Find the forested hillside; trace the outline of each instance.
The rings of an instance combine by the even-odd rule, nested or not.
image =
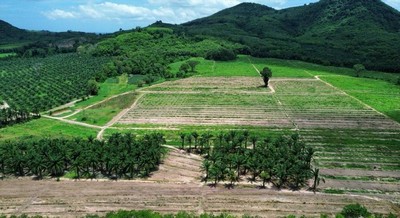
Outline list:
[[[244,3],[217,13],[212,16],[192,21],[175,27],[178,31],[183,31],[191,35],[206,35],[213,36],[250,46],[252,56],[267,57],[273,57],[289,59],[298,59],[328,65],[332,64],[340,66],[352,66],[357,63],[361,63],[370,69],[396,72],[400,70],[400,63],[397,61],[400,53],[400,13],[379,0],[322,0],[316,3],[287,9],[277,10],[262,5],[250,3]]]

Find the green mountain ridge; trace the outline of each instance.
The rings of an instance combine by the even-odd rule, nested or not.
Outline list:
[[[390,71],[395,72],[400,70],[400,63],[397,61],[400,55],[400,13],[379,0],[321,0],[321,1],[302,6],[278,10],[262,5],[254,3],[243,3],[210,16],[185,23],[180,26],[184,31],[191,35],[205,35],[218,37],[243,44],[250,47],[254,56],[304,60],[324,64],[332,64],[342,66],[351,66],[356,63],[362,63],[370,69]]]

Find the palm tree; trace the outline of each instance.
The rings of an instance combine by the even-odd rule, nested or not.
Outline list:
[[[251,141],[253,146],[253,150],[257,149],[256,148],[256,144],[258,140],[258,137],[254,135],[253,134],[250,138]]]
[[[325,183],[325,179],[319,176],[319,168],[315,168],[312,172],[314,180],[313,185],[311,188],[315,194],[316,190],[317,192],[317,188],[319,185],[321,180],[324,184]]]
[[[195,151],[196,149],[197,151],[197,147],[199,134],[195,131],[196,132],[192,132],[191,135],[193,136],[194,140]]]
[[[185,140],[186,134],[181,132],[180,134],[181,142],[181,149],[184,150],[185,144]]]

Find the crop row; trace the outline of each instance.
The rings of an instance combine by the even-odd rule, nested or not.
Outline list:
[[[43,111],[68,102],[74,99],[80,98],[87,95],[87,91],[88,81],[96,76],[101,67],[109,59],[105,58],[97,58],[86,56],[81,56],[74,54],[65,54],[42,58],[17,59],[3,60],[0,61],[0,95],[12,108]]]

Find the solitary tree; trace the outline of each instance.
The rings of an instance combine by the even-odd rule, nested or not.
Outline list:
[[[91,80],[89,80],[87,84],[87,91],[89,95],[96,95],[98,94],[99,86],[97,82],[93,79]]]
[[[268,87],[269,83],[269,80],[272,76],[272,70],[271,72],[270,68],[266,67],[260,72],[262,77],[263,77],[263,80],[265,84],[265,87]]]
[[[356,77],[360,77],[361,72],[365,71],[366,70],[364,66],[365,65],[359,64],[357,64],[353,66],[354,71],[355,69]]]
[[[195,72],[195,67],[201,62],[197,61],[191,60],[186,63],[190,66],[191,69],[191,72]]]

